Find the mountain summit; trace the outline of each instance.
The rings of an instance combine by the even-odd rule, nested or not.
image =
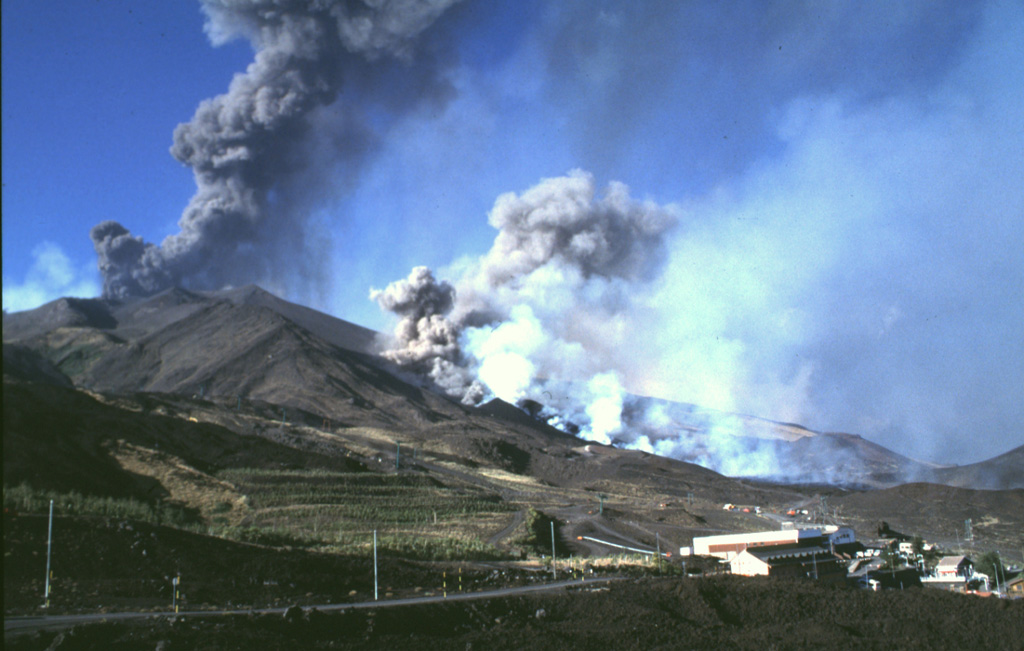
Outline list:
[[[538,419],[539,405],[469,408],[435,391],[375,354],[376,332],[284,300],[252,285],[208,293],[172,288],[146,298],[129,300],[61,298],[34,310],[3,316],[5,374],[112,395],[161,394],[216,401],[239,407],[244,402],[272,405],[283,422],[407,431],[448,438],[459,448],[493,449],[495,444],[480,442],[498,430],[514,449],[534,449],[537,436],[558,438],[575,445],[575,440]],[[870,487],[894,486],[907,481],[928,481],[967,488],[1024,488],[1020,471],[1024,446],[988,462],[963,467],[942,468],[908,459],[856,435],[814,432],[796,425],[703,410],[695,406],[632,396],[624,408],[636,410],[658,408],[671,417],[672,428],[689,430],[687,435],[699,442],[702,437],[725,436],[734,455],[763,456],[758,477],[787,482],[823,482]],[[658,432],[650,432],[651,446],[658,452]],[[729,422],[729,433],[719,432],[721,422]],[[486,424],[497,419],[503,424],[497,428]],[[701,462],[698,454],[682,460]]]

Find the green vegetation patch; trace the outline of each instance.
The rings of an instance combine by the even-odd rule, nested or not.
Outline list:
[[[554,527],[555,551],[558,556],[567,556],[572,552],[565,545],[562,539],[562,526],[560,522],[541,512],[532,507],[526,512],[525,523],[526,536],[522,542],[528,548],[539,555],[550,555],[552,551],[552,524]]]
[[[248,503],[253,509],[266,511],[268,517],[306,520],[317,517],[378,526],[443,522],[492,513],[514,510],[497,495],[474,489],[458,489],[446,486],[429,477],[418,475],[332,472],[323,470],[278,471],[255,469],[232,469],[218,473],[219,478],[229,481],[247,496]]]
[[[55,512],[60,515],[86,515],[138,520],[155,524],[183,527],[195,524],[198,520],[197,515],[185,508],[167,503],[149,503],[130,498],[101,497],[81,494],[76,491],[67,492],[47,491],[36,489],[24,484],[14,487],[3,486],[3,508],[25,513],[48,513],[50,501],[54,502]]]
[[[496,494],[472,487],[450,487],[428,476],[409,473],[394,474],[316,470],[228,469],[218,473],[218,478],[230,482],[245,495],[251,513],[240,527],[214,527],[210,533],[246,542],[277,546],[310,547],[350,554],[364,555],[371,550],[374,530],[378,532],[378,554],[420,560],[493,560],[508,557],[494,547],[467,533],[495,516],[515,509]]]
[[[463,560],[501,560],[510,557],[492,546],[477,539],[459,536],[437,536],[400,532],[379,534],[377,539],[378,555],[416,560],[454,561]],[[340,537],[331,547],[343,552],[364,556],[372,552],[372,535],[363,534]]]

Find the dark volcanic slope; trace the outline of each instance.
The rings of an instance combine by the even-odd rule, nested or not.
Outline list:
[[[343,349],[370,354],[375,352],[376,332],[309,308],[285,301],[253,285],[241,288],[214,293],[209,295],[224,298],[238,305],[248,305],[268,308],[316,336],[333,345]]]
[[[33,350],[23,346],[4,343],[3,348],[3,370],[5,374],[25,381],[56,385],[61,387],[70,388],[72,384],[69,378],[58,370],[49,360],[43,357]]]
[[[952,486],[983,489],[1024,488],[1024,446],[1020,446],[1004,454],[988,460],[968,465],[937,469],[925,476],[931,481]]]
[[[1022,542],[1020,537],[1024,518],[1024,490],[975,490],[925,483],[911,483],[887,489],[867,491],[831,497],[832,505],[841,507],[845,515],[868,514],[882,514],[895,530],[911,535],[925,531],[937,532],[932,537],[952,543],[963,532],[965,520],[971,519],[976,542],[982,545],[1002,544],[1012,548]],[[858,529],[860,533],[869,535],[875,523],[863,522]]]
[[[492,406],[473,410],[402,380],[395,370],[374,354],[374,332],[280,299],[254,286],[216,292],[195,292],[174,288],[145,299],[124,302],[95,299],[60,299],[31,311],[4,315],[3,330],[8,371],[24,379],[68,385],[114,394],[162,393],[230,402],[251,400],[278,406],[282,420],[312,425],[365,426],[444,437],[504,436],[514,445],[540,451],[555,438],[570,446],[582,445],[511,407],[499,415]],[[779,481],[835,482],[868,487],[892,486],[911,479],[971,487],[1012,488],[1024,486],[1024,447],[991,461],[961,468],[937,469],[899,455],[855,435],[811,432],[797,425],[777,423],[746,416],[727,415],[738,424],[737,450],[770,451],[779,461]],[[466,443],[464,452],[502,461],[500,465],[521,471],[539,458],[527,451],[530,461],[479,439]],[[641,406],[657,402],[679,416],[679,428],[706,432],[708,409],[636,397]]]
[[[32,360],[33,379],[44,379],[47,368],[55,380],[69,377],[77,387],[143,402],[147,394],[178,395],[193,400],[215,401],[222,408],[257,404],[273,406],[276,411],[268,415],[292,425],[307,425],[317,428],[373,427],[411,439],[440,440],[455,454],[464,459],[521,473],[533,470],[541,476],[560,477],[559,460],[581,441],[528,417],[511,406],[494,403],[476,410],[407,383],[385,370],[384,363],[365,354],[332,344],[295,321],[328,331],[331,339],[357,347],[368,342],[365,330],[322,315],[320,319],[251,287],[231,292],[200,294],[175,288],[145,300],[119,304],[103,301],[61,300],[34,311],[5,316],[5,338],[18,340],[19,356]],[[58,327],[47,325],[55,313]]]
[[[5,485],[14,486],[24,482],[36,488],[148,500],[165,497],[165,491],[150,478],[132,474],[114,459],[113,452],[119,441],[171,455],[204,472],[230,467],[315,467],[348,470],[354,465],[343,457],[299,451],[253,435],[241,435],[217,424],[192,422],[176,413],[181,407],[158,397],[137,396],[131,410],[103,403],[81,391],[34,382],[22,382],[5,373],[3,391],[3,472]]]
[[[274,298],[256,287],[227,292],[200,294],[174,288],[148,299],[124,304],[99,300],[63,299],[29,312],[4,316],[4,338],[35,350],[78,386],[114,393],[153,392],[261,400],[345,424],[392,425],[406,421],[427,422],[461,416],[465,410],[445,399],[411,386],[386,372],[363,353],[373,344],[371,331]]]
[[[175,288],[166,290],[148,298],[124,302],[101,299],[62,298],[32,310],[3,315],[3,341],[15,341],[35,338],[59,328],[91,328],[109,331],[125,339],[134,339],[151,334],[214,304],[225,303],[265,308],[337,347],[356,352],[372,354],[376,335],[373,331],[311,309],[281,299],[253,285],[240,288],[209,292],[198,292]]]

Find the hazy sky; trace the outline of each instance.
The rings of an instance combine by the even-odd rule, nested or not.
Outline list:
[[[450,9],[420,35],[412,55],[395,70],[361,80],[310,120],[328,137],[338,116],[356,115],[367,139],[358,155],[332,152],[330,136],[310,155],[317,170],[302,237],[318,270],[281,277],[241,279],[373,328],[390,327],[367,294],[425,264],[441,278],[487,252],[496,234],[487,219],[497,197],[582,168],[601,186],[621,181],[634,198],[672,207],[680,215],[663,271],[641,297],[651,316],[650,355],[661,367],[631,388],[830,430],[857,432],[902,453],[937,462],[972,462],[1024,444],[1024,7],[1021,2],[685,2],[470,0]],[[150,243],[172,235],[195,189],[192,173],[168,154],[175,126],[190,120],[201,100],[221,94],[254,57],[247,40],[211,46],[198,2],[32,2],[16,0],[2,3],[3,305],[8,311],[30,308],[63,295],[98,296],[101,285],[88,229],[113,218]],[[447,86],[443,97],[396,110],[426,50]]]

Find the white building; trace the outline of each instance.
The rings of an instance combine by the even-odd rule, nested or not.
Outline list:
[[[823,528],[798,528],[701,537],[694,538],[692,547],[682,547],[680,553],[685,556],[690,554],[715,556],[730,561],[746,548],[763,547],[801,543],[809,544],[815,542],[827,547],[829,546],[855,542],[855,534],[851,528],[831,525]]]
[[[749,548],[736,555],[730,562],[730,570],[732,574],[751,576],[807,576],[815,578],[845,576],[845,568],[827,548],[819,546],[788,545],[760,548]]]
[[[960,555],[956,556],[949,556],[941,558],[936,567],[936,576],[943,579],[968,578],[973,572],[973,563],[965,556]]]

